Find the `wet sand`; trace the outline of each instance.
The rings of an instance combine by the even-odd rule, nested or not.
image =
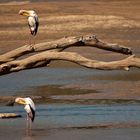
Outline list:
[[[140,130],[139,128],[133,129],[129,128],[123,129],[124,128],[118,129],[51,129],[53,130],[47,129],[35,129],[31,131],[33,132],[25,132],[27,131],[23,129],[19,129],[15,128],[15,129],[10,128],[5,132],[6,131],[2,131],[1,138],[7,140],[9,139],[9,135],[11,139],[20,140],[39,140],[37,139],[43,140],[47,140],[45,139],[52,140],[60,140],[64,139],[73,140],[73,139],[82,140],[80,139],[87,140],[85,139],[91,140],[95,139],[96,140],[125,140],[139,140],[139,136]],[[14,134],[16,134],[16,138],[15,136]]]

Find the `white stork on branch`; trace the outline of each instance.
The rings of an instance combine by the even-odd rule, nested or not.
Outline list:
[[[32,36],[36,36],[38,29],[39,23],[38,16],[34,10],[20,10],[19,13],[19,15],[22,15],[27,17],[28,21],[28,25]],[[30,35],[29,37],[29,43],[30,45],[33,44],[31,42]],[[36,42],[33,43],[34,45],[35,43]]]

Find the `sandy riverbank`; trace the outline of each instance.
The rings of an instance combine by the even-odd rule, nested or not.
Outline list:
[[[139,8],[140,2],[136,0],[131,1],[131,0],[120,1],[114,0],[109,2],[108,4],[106,0],[101,0],[99,1],[81,1],[79,5],[79,1],[69,2],[59,2],[55,1],[51,2],[29,3],[21,3],[21,5],[16,4],[4,5],[0,5],[0,18],[1,22],[0,27],[0,49],[2,53],[28,43],[28,36],[29,32],[26,19],[23,17],[18,15],[18,11],[21,9],[32,9],[36,10],[39,16],[40,22],[40,26],[38,34],[36,38],[36,43],[49,40],[52,40],[66,36],[71,36],[87,34],[91,33],[95,34],[100,38],[107,41],[114,43],[118,43],[134,48],[134,52],[137,52],[137,49],[140,42],[138,37],[139,33],[140,22],[139,15]],[[89,50],[83,51],[88,55]],[[96,57],[96,51],[95,54]]]

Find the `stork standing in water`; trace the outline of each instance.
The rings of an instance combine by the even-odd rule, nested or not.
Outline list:
[[[34,122],[35,114],[35,109],[36,111],[35,105],[33,101],[30,97],[25,98],[21,98],[19,97],[15,99],[15,101],[16,103],[25,105],[24,110],[25,108],[26,114],[26,126],[27,130],[29,127],[31,130],[32,124],[33,120]],[[30,128],[29,125],[29,120],[30,122]]]
[[[20,10],[19,12],[19,16],[20,15],[26,16],[28,20],[28,24],[31,34],[31,36],[30,36],[29,37],[29,44],[31,45],[32,44],[31,41],[31,37],[32,35],[33,37],[36,36],[38,29],[39,23],[38,16],[35,11],[31,10]],[[35,42],[32,43],[35,44]]]

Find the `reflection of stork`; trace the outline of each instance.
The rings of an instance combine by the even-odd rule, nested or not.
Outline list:
[[[15,101],[16,103],[25,105],[25,107],[24,108],[27,114],[26,115],[26,127],[28,128],[29,127],[28,122],[28,118],[30,118],[30,127],[31,129],[31,125],[34,120],[35,116],[35,105],[31,98],[27,97],[28,98],[21,98],[19,97],[15,99]]]
[[[35,11],[31,10],[20,10],[19,13],[19,15],[27,16],[28,20],[28,23],[30,31],[32,36],[35,36],[37,34],[39,23],[38,16]],[[29,36],[29,43],[31,46],[31,40]],[[33,45],[35,43],[34,41]]]

